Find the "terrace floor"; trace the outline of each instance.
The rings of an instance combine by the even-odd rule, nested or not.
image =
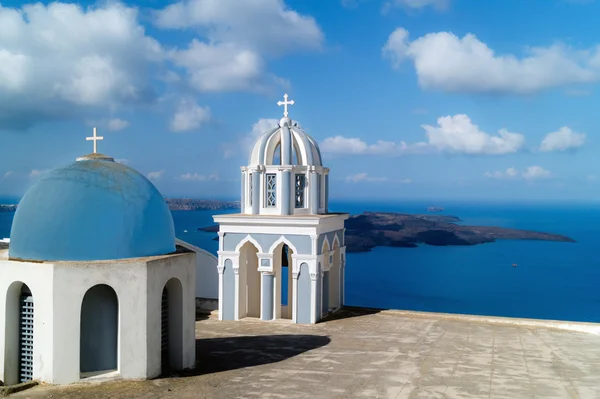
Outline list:
[[[136,382],[117,381],[98,384],[78,384],[64,387],[40,386],[11,396],[17,398],[156,398],[375,398],[511,398],[600,398],[600,326],[581,324],[578,328],[589,332],[564,330],[561,323],[546,324],[515,319],[514,323],[502,319],[388,311],[373,311],[358,309],[343,309],[331,320],[314,325],[296,325],[284,322],[263,322],[251,320],[236,322],[220,322],[211,318],[197,322],[197,369],[189,374]],[[564,323],[565,329],[574,326]]]

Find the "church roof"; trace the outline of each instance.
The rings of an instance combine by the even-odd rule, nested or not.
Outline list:
[[[20,202],[14,217],[10,239],[9,255],[11,259],[41,261],[85,261],[133,258],[168,254],[176,250],[173,220],[167,205],[161,194],[151,182],[134,169],[114,161],[109,157],[97,153],[79,158],[70,165],[47,172],[27,191]]]
[[[279,156],[279,164],[286,165],[322,166],[322,162],[320,150],[316,141],[299,126],[297,122],[291,120],[288,116],[287,105],[294,105],[294,101],[288,101],[288,97],[285,93],[283,102],[278,102],[278,105],[284,105],[284,116],[280,121],[278,127],[270,130],[261,135],[255,142],[251,151],[249,159],[249,165],[270,165],[274,164],[274,159]]]

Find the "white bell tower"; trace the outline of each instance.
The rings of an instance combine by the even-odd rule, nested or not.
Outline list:
[[[288,106],[295,103],[286,96],[277,104],[284,107],[284,114],[277,127],[266,132],[257,139],[251,151],[248,166],[241,167],[241,214],[218,215],[213,218],[219,225],[219,319],[224,320],[237,320],[248,317],[265,320],[289,319],[297,323],[315,323],[328,313],[340,308],[344,301],[345,250],[344,223],[349,214],[328,212],[329,168],[324,167],[317,142],[289,117]]]

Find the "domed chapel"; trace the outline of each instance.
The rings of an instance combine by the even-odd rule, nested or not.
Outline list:
[[[34,379],[55,384],[65,384],[85,380],[114,377],[140,379],[156,377],[165,369],[181,369],[193,367],[195,363],[195,305],[196,253],[176,244],[172,215],[162,195],[150,181],[133,169],[96,152],[96,140],[101,140],[94,129],[94,152],[79,158],[72,164],[46,173],[30,187],[20,202],[14,217],[8,250],[0,251],[0,379],[9,385]]]
[[[298,123],[289,118],[288,106],[295,103],[286,96],[277,104],[284,107],[283,117],[277,127],[266,132],[257,139],[250,153],[248,165],[241,168],[241,213],[213,216],[219,226],[218,270],[219,274],[219,320],[239,320],[247,317],[265,320],[288,319],[295,323],[314,324],[328,313],[341,307],[344,301],[345,251],[344,221],[349,217],[344,213],[328,213],[329,168],[323,166],[321,154],[316,141],[302,129]]]

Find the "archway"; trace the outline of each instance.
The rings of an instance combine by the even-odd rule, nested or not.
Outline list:
[[[239,318],[250,317],[260,318],[260,314],[261,276],[258,270],[258,249],[249,240],[240,248],[239,269]]]
[[[297,323],[306,324],[311,323],[311,280],[309,271],[309,267],[307,263],[302,263],[299,267],[297,302],[297,310],[296,321]]]
[[[164,373],[174,369],[180,369],[182,362],[182,328],[183,300],[182,285],[179,279],[175,278],[171,278],[165,285],[162,291],[161,300],[161,371]]]
[[[84,296],[81,309],[80,340],[80,371],[83,377],[110,371],[117,369],[118,349],[119,311],[118,297],[114,290],[108,285],[100,284],[89,289]]]
[[[273,270],[275,277],[275,293],[274,298],[275,314],[275,318],[292,319],[293,295],[293,286],[292,257],[293,251],[286,243],[280,243],[273,251]]]
[[[34,302],[32,293],[28,286],[21,282],[13,282],[9,287],[7,292],[6,305],[5,344],[4,374],[5,384],[10,385],[33,380],[33,350],[34,328]]]
[[[330,287],[329,290],[329,309],[334,310],[338,309],[341,305],[341,299],[340,301],[341,293],[341,253],[338,240],[335,238],[333,246],[333,254],[330,265],[329,280]]]

